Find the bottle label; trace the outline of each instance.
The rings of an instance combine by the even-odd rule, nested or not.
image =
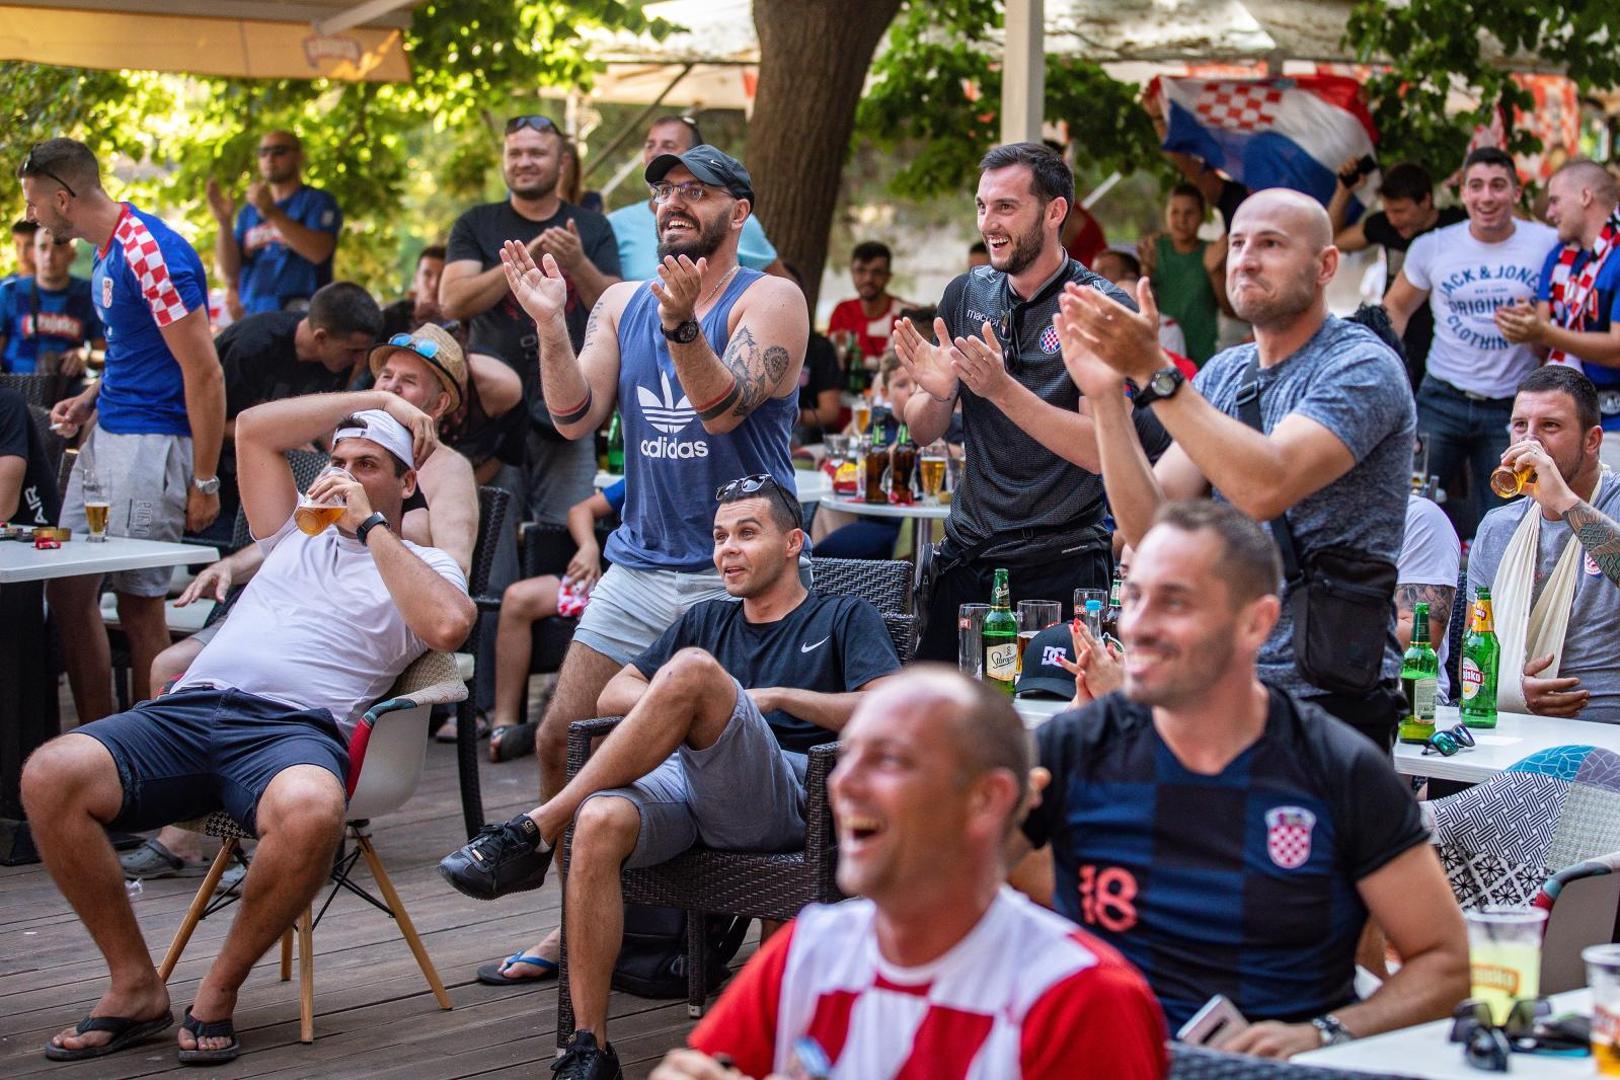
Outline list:
[[[1018,655],[1016,642],[986,646],[985,676],[989,679],[1002,682],[1011,682],[1015,680]]]
[[[1464,702],[1470,702],[1480,695],[1484,680],[1482,670],[1472,658],[1466,656],[1462,659],[1460,671],[1462,686],[1461,697]]]
[[[1434,723],[1437,692],[1437,678],[1431,675],[1411,680],[1410,699],[1411,715],[1423,723],[1430,725]]]

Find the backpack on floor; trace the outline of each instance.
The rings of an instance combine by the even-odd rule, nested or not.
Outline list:
[[[685,999],[688,995],[686,965],[687,914],[681,909],[627,903],[624,907],[624,939],[612,975],[612,988],[642,997],[656,999]],[[708,915],[710,954],[707,961],[708,992],[713,993],[729,975],[728,964],[739,951],[751,919],[721,915]]]

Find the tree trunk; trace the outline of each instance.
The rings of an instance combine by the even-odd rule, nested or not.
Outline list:
[[[875,48],[898,11],[901,0],[753,0],[754,19],[760,47],[759,78],[748,140],[748,161],[759,199],[758,214],[780,256],[800,270],[813,319],[843,167],[848,155],[856,109]]]

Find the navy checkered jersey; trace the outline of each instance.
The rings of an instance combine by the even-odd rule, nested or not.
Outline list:
[[[1428,842],[1416,803],[1386,757],[1366,738],[1318,708],[1272,688],[1265,733],[1216,775],[1195,774],[1183,766],[1156,732],[1149,709],[1117,694],[1051,720],[1037,732],[1040,762],[1053,773],[1051,785],[1023,828],[1033,845],[1053,845],[1057,910],[1114,945],[1143,972],[1159,998],[1173,1033],[1214,994],[1224,994],[1249,1020],[1305,1021],[1353,1002],[1354,953],[1367,912],[1355,884],[1413,846]]]

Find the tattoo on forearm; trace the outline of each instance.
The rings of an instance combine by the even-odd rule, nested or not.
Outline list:
[[[1582,500],[1564,513],[1563,517],[1588,555],[1601,571],[1612,583],[1620,584],[1620,524]]]
[[[1397,587],[1395,598],[1397,617],[1405,617],[1413,614],[1417,603],[1421,602],[1429,604],[1430,620],[1436,632],[1431,638],[1438,648],[1438,641],[1446,635],[1456,591],[1455,586],[1420,584],[1402,584]]]
[[[718,408],[717,415],[729,408],[739,417],[747,416],[769,398],[789,365],[790,359],[786,348],[776,345],[761,350],[750,329],[743,325],[732,337],[721,359],[722,364],[731,372],[735,381],[735,396]]]
[[[601,315],[604,305],[604,300],[599,299],[592,309],[589,316],[582,340],[580,351],[581,355],[591,344],[599,325]]]

